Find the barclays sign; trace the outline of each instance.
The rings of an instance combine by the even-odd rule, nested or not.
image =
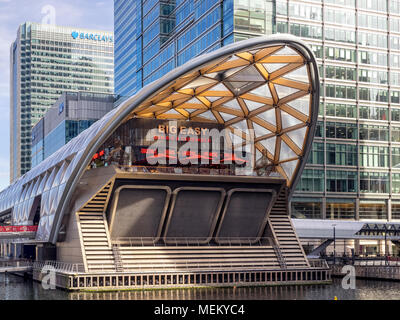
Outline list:
[[[73,39],[78,40],[76,39],[84,40],[88,40],[106,42],[113,42],[113,36],[103,35],[98,34],[80,33],[76,31],[73,31],[71,35]]]

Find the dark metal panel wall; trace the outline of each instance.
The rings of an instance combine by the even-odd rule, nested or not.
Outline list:
[[[119,239],[123,241],[123,238],[137,238],[133,240],[139,243],[153,243],[159,240],[167,209],[171,193],[170,187],[155,186],[151,187],[145,186],[122,186],[116,190],[112,211],[110,234],[112,239]]]
[[[233,189],[228,194],[227,201],[224,212],[221,219],[215,240],[219,243],[239,243],[251,241],[258,241],[264,231],[271,208],[275,201],[277,196],[276,190],[268,189]]]
[[[169,214],[169,217],[164,235],[164,240],[166,244],[181,243],[205,243],[209,242],[213,234],[224,199],[226,193],[224,189],[220,188],[203,188],[183,187],[175,190],[174,195]]]

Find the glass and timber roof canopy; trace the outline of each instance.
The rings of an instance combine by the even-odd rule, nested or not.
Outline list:
[[[142,104],[132,111],[130,117],[139,117],[174,120],[191,120],[201,122],[213,122],[223,124],[235,137],[235,144],[240,139],[242,145],[254,144],[255,150],[254,159],[256,164],[264,158],[264,163],[272,168],[266,172],[276,173],[285,178],[290,186],[300,163],[300,159],[304,156],[312,121],[313,109],[312,69],[310,71],[310,63],[298,50],[288,45],[275,45],[254,50],[243,50],[210,63],[197,70],[179,78],[156,96]]]

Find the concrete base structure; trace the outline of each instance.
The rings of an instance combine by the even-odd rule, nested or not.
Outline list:
[[[72,210],[64,222],[65,238],[56,245],[57,263],[76,266],[73,272],[61,271],[57,273],[57,286],[71,290],[104,290],[215,286],[285,285],[293,284],[330,283],[330,271],[325,263],[314,264],[308,261],[296,235],[287,212],[287,190],[284,180],[271,178],[267,180],[254,177],[229,177],[199,176],[195,180],[189,175],[129,173],[114,167],[107,167],[88,171],[82,179],[82,188],[77,190]],[[252,223],[255,224],[257,207],[263,208],[258,218],[259,226],[246,234],[237,234],[243,230],[234,227],[242,224],[243,215],[249,213],[243,210],[236,216],[230,211],[228,194],[233,190],[240,190],[235,208],[240,207],[242,193],[248,198],[246,191],[267,190],[273,196],[260,198],[270,203],[254,205],[258,198],[253,198]],[[200,206],[204,217],[208,217],[203,225],[200,220],[193,223],[194,216],[189,219],[183,218],[185,212],[179,204],[179,194],[185,190],[190,190],[185,196],[185,201],[193,211]],[[215,193],[214,204],[205,206],[195,201],[197,194],[207,192]],[[34,279],[40,281],[44,275],[35,267]],[[232,219],[224,234],[220,235],[227,217]],[[182,237],[166,236],[175,229],[179,229]],[[116,190],[128,190],[127,197]],[[132,230],[143,237],[132,237]],[[173,219],[175,214],[182,215],[178,221]],[[157,196],[160,191],[164,196]],[[193,194],[193,199],[186,199]],[[147,215],[140,214],[146,210]],[[175,196],[169,197],[168,192]],[[171,188],[167,193],[165,188]],[[247,206],[252,206],[246,201]]]

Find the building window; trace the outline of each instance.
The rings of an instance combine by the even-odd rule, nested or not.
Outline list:
[[[392,148],[392,160],[391,167],[394,168],[400,168],[400,148],[396,147],[398,148]]]
[[[311,164],[318,164],[322,165],[325,163],[324,158],[324,144],[322,143],[314,142],[312,145],[312,150],[309,156],[308,163]]]
[[[313,169],[305,169],[302,174],[301,178],[297,186],[296,190],[300,191],[319,192],[323,192],[324,190],[324,172],[323,170]]]
[[[400,173],[392,173],[392,193],[400,193]]]
[[[366,106],[360,106],[359,113],[360,118],[364,119],[381,120],[388,121],[388,108],[386,107]]]
[[[387,206],[385,202],[386,201],[372,201],[360,200],[359,211],[359,218],[362,219],[383,219],[387,220]]]
[[[346,171],[328,170],[327,173],[327,189],[325,189],[329,192],[357,192],[357,172],[350,171]]]
[[[357,139],[357,125],[352,123],[327,122],[326,125],[326,138],[343,139]]]
[[[357,164],[357,146],[355,145],[339,144],[327,143],[326,148],[326,154],[327,159],[326,161],[328,165],[354,166],[358,165]]]
[[[354,105],[343,104],[327,103],[326,106],[326,115],[328,116],[341,117],[352,118],[356,118],[357,110],[356,106]]]
[[[360,148],[360,166],[365,167],[389,167],[389,148],[387,147],[369,146],[361,145]]]
[[[327,201],[326,206],[326,218],[335,220],[338,219],[344,219],[348,220],[355,219],[355,200],[351,199],[352,200],[340,199],[329,199],[329,198],[325,201]]]
[[[321,202],[318,202],[318,199],[293,199],[291,203],[291,215],[293,218],[304,219],[304,218],[311,219],[322,219],[322,217]]]
[[[388,173],[374,172],[360,172],[360,192],[365,193],[388,193],[389,191],[389,177]]]
[[[400,201],[393,201],[392,199],[392,210],[391,215],[392,213],[392,219],[395,220],[400,220]]]
[[[384,141],[388,141],[389,131],[389,130],[388,126],[378,126],[372,125],[360,124],[360,132],[359,139],[362,140]]]

